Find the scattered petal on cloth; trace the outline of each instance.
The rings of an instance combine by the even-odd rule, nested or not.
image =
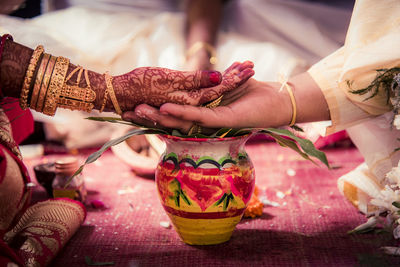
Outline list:
[[[101,200],[95,199],[90,202],[90,203],[92,207],[96,209],[100,209],[105,208],[105,205]]]
[[[161,226],[167,229],[171,228],[171,226],[170,222],[166,221],[162,221],[160,222],[160,226]]]
[[[287,169],[286,173],[287,173],[288,176],[292,176],[291,177],[296,175],[296,171],[292,169]]]

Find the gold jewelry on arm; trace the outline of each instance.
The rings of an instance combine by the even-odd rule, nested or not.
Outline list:
[[[99,111],[100,113],[103,112],[104,109],[108,98],[108,89],[106,89],[104,93],[104,95],[103,102]]]
[[[219,106],[222,100],[223,96],[222,94],[221,96],[209,103],[204,106],[207,108],[214,108]]]
[[[199,41],[195,43],[187,50],[186,57],[186,61],[200,50],[203,49],[205,49],[209,55],[209,60],[210,64],[214,65],[217,64],[216,50],[214,46],[206,42],[203,42]]]
[[[42,45],[38,45],[33,52],[27,69],[23,83],[21,91],[20,100],[19,98],[20,106],[22,109],[26,109],[28,106],[28,99],[29,93],[31,86],[32,79],[36,69],[37,64],[40,58],[40,57],[44,51],[44,49]]]
[[[80,66],[77,66],[68,76],[65,80],[64,84],[61,90],[59,99],[58,100],[58,107],[66,108],[72,110],[81,110],[89,112],[93,109],[94,105],[93,103],[96,97],[96,93],[91,88],[90,81],[87,73],[88,71]],[[67,81],[78,71],[77,79],[74,85],[68,85]],[[80,80],[83,72],[84,74],[86,85],[87,86],[83,88],[79,86]]]
[[[40,91],[43,78],[49,61],[50,55],[45,53],[43,56],[39,66],[38,69],[35,79],[35,83],[34,83],[31,97],[29,107],[35,110],[39,96]]]
[[[50,80],[54,70],[56,59],[56,57],[49,55],[45,57],[48,58],[46,65],[44,74],[40,84],[38,96],[35,106],[30,106],[33,108],[37,111],[39,112],[43,112],[44,104],[46,97],[47,92],[50,84]]]
[[[105,80],[108,93],[113,104],[115,110],[118,115],[122,115],[122,111],[121,110],[117,99],[113,88],[112,81],[112,75],[111,77],[107,71],[104,75],[105,76]]]
[[[297,115],[297,108],[296,101],[291,87],[288,83],[286,79],[282,84],[281,88],[282,90],[282,87],[285,87],[289,95],[291,101],[292,107],[292,116],[291,120],[289,124],[289,126],[293,126],[295,124]]]
[[[221,96],[209,103],[205,105],[204,106],[204,107],[209,108],[215,108],[219,106],[222,100],[223,96],[222,94]],[[202,129],[198,124],[194,123],[190,129],[189,130],[188,135],[191,135],[195,133],[201,133]]]
[[[53,73],[51,76],[50,83],[47,91],[43,109],[43,113],[47,115],[53,116],[55,114],[57,107],[57,103],[60,97],[61,89],[63,86],[69,65],[69,59],[62,57],[57,57],[54,68]]]
[[[197,134],[196,133],[200,134],[202,129],[200,128],[202,127],[197,124],[195,122],[189,130],[188,134],[189,136],[193,134]]]

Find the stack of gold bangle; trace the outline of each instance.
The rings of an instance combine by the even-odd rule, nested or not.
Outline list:
[[[26,109],[28,105],[27,103],[32,80],[33,77],[35,72],[36,67],[40,58],[44,51],[44,50],[43,46],[39,45],[34,51],[31,57],[25,76],[23,83],[23,84],[20,97],[20,105],[22,109]]]
[[[55,114],[57,107],[61,107],[76,110],[83,110],[89,112],[93,109],[93,103],[96,97],[96,93],[91,88],[87,71],[78,66],[66,79],[69,63],[69,59],[62,57],[55,57],[49,54],[44,53],[44,47],[40,45],[34,50],[26,72],[20,97],[20,106],[24,109],[29,107],[39,112],[52,116]],[[79,70],[77,79],[74,85],[67,84],[67,81]],[[79,84],[82,73],[84,74],[86,87],[80,87]],[[30,92],[31,94],[29,105],[28,102]]]

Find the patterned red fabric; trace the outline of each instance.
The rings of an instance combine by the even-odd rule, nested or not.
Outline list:
[[[165,228],[159,224],[169,220],[159,201],[154,181],[150,179],[135,176],[128,167],[110,152],[106,152],[98,161],[87,166],[84,170],[88,192],[88,204],[92,200],[99,200],[105,203],[105,209],[88,208],[87,220],[53,262],[53,266],[86,266],[85,256],[89,256],[93,262],[113,262],[113,266],[356,266],[373,261],[386,262],[388,266],[400,266],[400,259],[395,257],[384,257],[379,250],[380,246],[396,244],[391,233],[354,235],[346,233],[367,220],[357,210],[340,195],[336,184],[339,177],[354,168],[364,160],[355,148],[333,148],[325,151],[334,169],[330,170],[323,166],[317,166],[300,158],[296,153],[272,143],[261,142],[247,144],[247,151],[254,164],[256,173],[256,184],[260,189],[260,198],[266,197],[280,206],[265,206],[261,218],[241,220],[229,242],[223,244],[210,246],[190,246],[182,243],[173,228]],[[34,198],[41,198],[45,196],[45,189],[35,188]],[[36,159],[28,162],[30,168],[45,159]]]
[[[18,102],[14,102],[4,106],[5,112],[11,123],[12,131],[13,138],[17,144],[19,144],[34,132],[34,122],[33,117],[29,109],[23,110],[20,107]]]
[[[3,112],[0,112],[0,220],[0,266],[7,266],[9,262],[13,263],[17,263],[23,266],[46,266],[60,250],[77,230],[83,222],[86,216],[85,208],[78,202],[68,199],[56,199],[44,201],[30,206],[31,192],[30,179],[28,172],[20,158],[19,150],[11,134],[11,129],[9,121]]]

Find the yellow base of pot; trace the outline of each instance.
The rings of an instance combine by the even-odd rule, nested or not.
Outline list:
[[[183,242],[192,245],[208,245],[219,244],[228,241],[231,237],[236,225],[241,219],[242,215],[233,217],[217,219],[190,219],[181,217],[168,213],[173,225],[174,225],[175,229],[181,238]]]

